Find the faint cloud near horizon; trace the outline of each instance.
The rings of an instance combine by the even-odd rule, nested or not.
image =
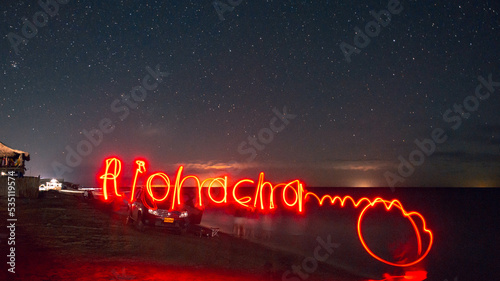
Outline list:
[[[213,171],[221,171],[235,169],[239,169],[243,170],[248,169],[258,169],[256,168],[265,169],[302,169],[307,168],[312,169],[335,170],[366,171],[372,171],[384,169],[395,164],[387,161],[375,160],[360,160],[356,161],[336,160],[331,160],[333,161],[306,163],[308,162],[299,163],[277,162],[267,162],[263,163],[255,162],[237,162],[231,163],[215,161],[197,161],[189,163],[179,163],[173,164],[178,167],[182,165],[186,169],[190,169],[204,171],[210,170]]]
[[[347,160],[335,160],[316,164],[317,169],[318,168],[330,170],[337,170],[358,171],[362,171],[364,172],[369,171],[373,171],[386,169],[395,165],[392,163],[387,161],[377,160],[359,160],[355,161]]]

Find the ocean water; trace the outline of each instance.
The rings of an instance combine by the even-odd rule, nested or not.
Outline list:
[[[319,207],[316,200],[307,200],[303,214],[285,208],[278,197],[276,200],[276,210],[270,213],[248,212],[242,217],[227,207],[207,206],[201,224],[218,228],[222,231],[272,247],[296,253],[308,257],[313,257],[320,238],[324,241],[330,239],[336,246],[325,262],[329,264],[358,274],[367,279],[381,280],[383,274],[400,275],[408,271],[426,271],[429,280],[500,280],[500,245],[497,237],[500,233],[499,206],[500,188],[398,188],[393,192],[388,188],[307,188],[320,196],[327,194],[334,196],[350,196],[356,201],[364,197],[372,200],[378,197],[388,200],[398,199],[407,212],[415,211],[422,215],[428,229],[432,231],[433,241],[428,255],[420,262],[413,266],[403,267],[389,265],[374,258],[364,248],[358,235],[357,226],[360,213],[368,203],[363,202],[357,208],[348,200],[343,208],[338,201],[333,205],[328,202]],[[403,216],[397,207],[387,212],[381,203],[374,207],[366,209],[361,223],[363,238],[370,250],[375,254],[385,260],[397,263],[409,263],[419,258],[426,250],[430,241],[428,234],[420,231],[422,246],[419,256],[417,235],[410,221]],[[419,219],[414,219],[419,230],[423,226]]]

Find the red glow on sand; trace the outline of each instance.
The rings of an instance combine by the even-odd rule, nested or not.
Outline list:
[[[422,281],[427,279],[427,271],[423,270],[418,270],[414,271],[409,271],[405,272],[405,275],[394,276],[387,273],[383,274],[384,279],[378,280],[367,280],[370,281],[400,281],[407,280],[418,281]]]
[[[303,184],[298,180],[294,180],[287,183],[280,183],[275,185],[265,180],[265,173],[261,172],[255,188],[255,196],[253,200],[253,208],[249,204],[252,200],[251,196],[237,197],[237,188],[244,184],[255,184],[255,180],[245,179],[237,181],[234,185],[231,193],[235,203],[247,208],[259,209],[263,212],[272,210],[276,208],[274,200],[276,190],[281,189],[282,204],[290,208],[296,208],[296,212],[302,213],[308,197],[315,198],[322,207],[327,199],[332,206],[338,201],[343,208],[348,200],[356,208],[364,206],[358,218],[357,230],[360,241],[364,248],[373,258],[390,265],[400,267],[407,267],[417,264],[427,256],[433,244],[433,234],[426,226],[426,221],[420,213],[414,211],[409,212],[404,209],[400,201],[383,199],[378,197],[372,200],[364,197],[356,201],[350,195],[345,197],[326,195],[320,198],[317,194],[305,190]],[[401,263],[391,262],[376,255],[368,246],[363,236],[361,226],[365,213],[370,209],[374,208],[377,204],[383,204],[387,212],[394,208],[398,209],[405,218],[409,220],[415,232],[418,250],[418,257],[413,261]],[[192,175],[182,176],[184,167],[180,165],[176,176],[175,185],[173,189],[171,210],[181,203],[181,190],[186,180],[191,179],[195,182],[198,192],[197,207],[203,207],[202,192],[204,186],[211,202],[217,205],[228,204],[228,177],[209,178],[202,181],[196,176]],[[171,182],[167,174],[158,171],[147,178],[146,185],[146,198],[140,198],[146,206],[151,206],[146,202],[150,200],[155,210],[156,202],[166,201],[170,193]],[[117,180],[121,172],[121,161],[116,158],[110,158],[105,161],[104,174],[99,177],[103,180],[104,200],[108,200],[108,181],[113,180],[115,195],[119,197]],[[145,162],[141,160],[136,160],[137,167],[132,186],[131,195],[129,202],[133,202],[133,196],[139,175],[146,172]],[[166,188],[164,195],[160,197],[156,197],[153,191],[153,181],[157,177],[166,184],[158,186]],[[420,281],[424,271],[409,271],[403,278]],[[423,245],[421,232],[428,234],[428,242],[424,252],[422,253]],[[215,198],[212,191],[216,188],[222,189],[220,198]],[[421,228],[420,230],[414,218],[420,218]]]

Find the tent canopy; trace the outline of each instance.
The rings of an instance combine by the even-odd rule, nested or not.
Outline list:
[[[19,155],[23,155],[23,159],[27,161],[31,160],[30,159],[30,153],[18,150],[17,150],[10,148],[1,142],[0,143],[0,158],[7,157],[19,157]]]

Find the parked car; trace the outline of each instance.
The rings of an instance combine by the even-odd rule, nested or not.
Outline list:
[[[134,202],[128,204],[128,215],[126,220],[126,224],[134,224],[140,231],[144,230],[145,226],[149,226],[164,227],[179,233],[185,233],[190,224],[200,224],[203,211],[194,207],[192,197],[186,196],[187,198],[183,204],[174,210],[170,210],[172,201],[168,200],[161,202],[153,202],[142,188],[140,188],[136,191]]]

